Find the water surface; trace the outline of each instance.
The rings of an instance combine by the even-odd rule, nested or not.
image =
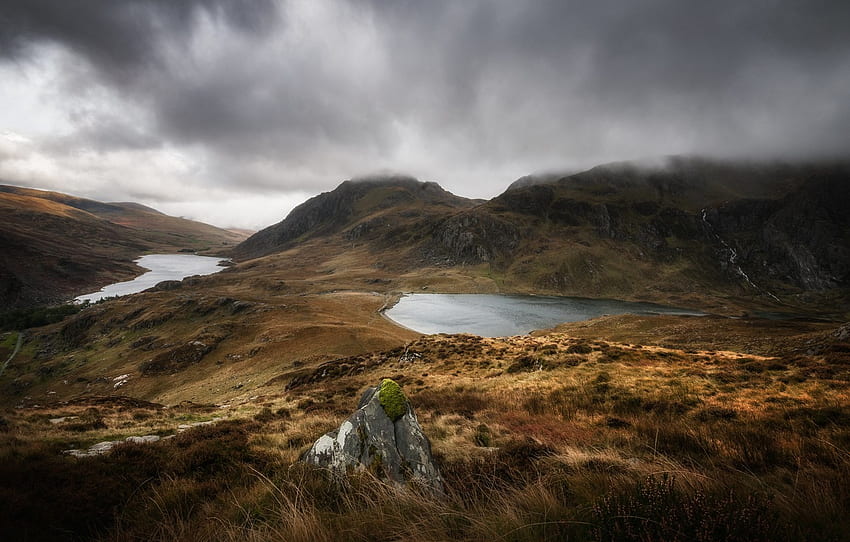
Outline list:
[[[700,315],[704,313],[647,303],[641,303],[613,300],[566,297],[486,294],[410,294],[401,298],[397,304],[385,312],[386,316],[404,326],[424,334],[445,333],[466,333],[492,337],[525,334],[533,330],[549,328],[561,323],[584,320],[604,315],[623,314],[627,313],[645,315],[649,314]]]
[[[221,258],[201,256],[186,254],[154,254],[141,257],[135,261],[138,265],[150,270],[132,280],[109,285],[97,292],[76,297],[75,301],[80,302],[88,301],[95,302],[106,297],[121,296],[139,292],[152,287],[160,282],[168,280],[180,280],[186,277],[196,275],[208,275],[222,270],[225,267],[220,266]]]

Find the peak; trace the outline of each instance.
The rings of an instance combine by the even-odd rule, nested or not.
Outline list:
[[[354,177],[341,183],[336,189],[390,188],[396,187],[411,190],[418,190],[439,192],[441,193],[446,191],[437,183],[432,181],[421,181],[412,176],[399,174],[391,174],[383,175],[378,174],[364,176]]]
[[[371,174],[353,177],[345,182],[347,183],[362,184],[400,184],[421,183],[418,179],[412,176],[404,174],[394,174],[388,173],[382,174]]]
[[[251,258],[271,253],[290,246],[297,241],[320,235],[335,235],[362,222],[368,222],[381,216],[384,224],[391,222],[388,216],[392,215],[401,223],[421,213],[442,214],[474,205],[473,201],[453,195],[434,182],[422,182],[408,175],[373,175],[346,180],[333,190],[315,196],[293,209],[284,220],[257,233],[238,246],[234,251],[236,258]]]
[[[576,172],[571,171],[560,171],[558,172],[541,172],[529,174],[519,178],[509,185],[505,192],[533,186],[552,184],[556,183],[560,179]]]

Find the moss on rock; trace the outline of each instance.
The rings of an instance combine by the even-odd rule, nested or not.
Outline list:
[[[394,381],[390,379],[383,379],[378,391],[380,403],[388,417],[394,422],[407,412],[407,398],[399,385]]]

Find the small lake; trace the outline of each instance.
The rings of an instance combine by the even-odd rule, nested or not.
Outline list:
[[[97,292],[76,297],[75,301],[80,302],[88,301],[95,302],[106,297],[121,296],[143,291],[154,286],[160,282],[168,280],[178,280],[195,275],[207,275],[215,273],[224,269],[220,264],[223,258],[201,256],[186,254],[153,254],[143,256],[134,261],[139,265],[149,271],[132,280],[109,285]]]
[[[699,312],[648,303],[629,302],[614,300],[545,296],[477,294],[412,294],[403,296],[396,305],[385,311],[385,316],[406,327],[425,334],[446,333],[467,333],[490,337],[526,334],[532,330],[549,328],[561,323],[585,320],[599,316],[629,313],[643,315],[667,314],[678,315],[704,315]]]

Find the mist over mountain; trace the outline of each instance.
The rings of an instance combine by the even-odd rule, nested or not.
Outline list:
[[[309,195],[331,190],[341,180],[374,168],[408,172],[421,179],[436,179],[449,190],[462,196],[492,198],[513,180],[534,171],[584,170],[601,163],[670,154],[703,154],[717,158],[802,160],[849,156],[850,45],[843,22],[850,18],[847,1],[823,0],[812,4],[789,0],[719,1],[708,4],[668,0],[575,2],[569,1],[402,2],[335,0],[200,1],[114,0],[107,3],[9,0],[0,5],[0,69],[5,107],[0,116],[0,176],[15,184],[75,193],[99,201],[140,201],[174,215],[187,215],[215,225],[257,228],[273,220],[275,209],[290,209]]]

